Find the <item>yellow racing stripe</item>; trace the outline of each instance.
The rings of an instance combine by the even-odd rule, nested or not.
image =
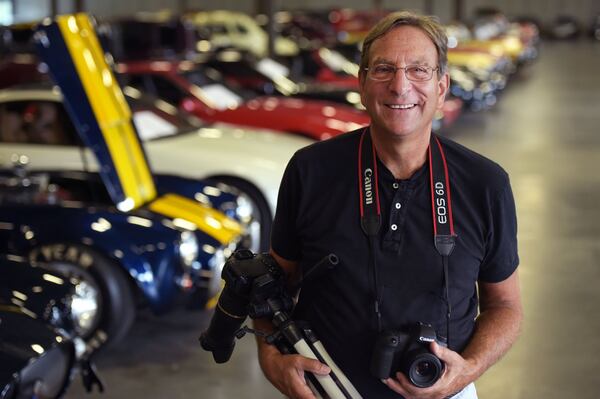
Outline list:
[[[191,199],[175,194],[166,194],[149,204],[149,209],[155,212],[173,219],[181,219],[193,223],[202,231],[217,239],[222,244],[228,244],[243,232],[241,225],[220,212],[197,202]]]
[[[57,18],[57,23],[60,29],[81,81],[108,147],[126,197],[134,201],[131,205],[135,208],[157,197],[153,179],[131,120],[131,112],[121,90],[105,60],[104,55],[89,17],[85,14],[81,14],[61,16]]]

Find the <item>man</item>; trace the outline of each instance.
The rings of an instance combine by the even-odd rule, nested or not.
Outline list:
[[[448,397],[477,398],[473,383],[510,348],[518,336],[522,315],[517,270],[516,218],[508,176],[497,164],[445,138],[432,136],[431,127],[435,112],[441,108],[449,87],[446,38],[442,27],[433,19],[404,12],[389,15],[371,30],[364,43],[359,79],[362,102],[372,119],[370,127],[310,146],[297,152],[289,164],[282,182],[272,237],[272,254],[295,282],[323,256],[333,251],[341,261],[332,272],[304,284],[300,292],[294,318],[308,321],[338,366],[365,398],[439,399]],[[431,324],[439,335],[449,340],[448,349],[433,342],[429,349],[446,364],[440,379],[430,387],[418,388],[403,374],[394,372],[391,378],[380,380],[372,376],[368,368],[378,332],[402,327],[419,322]],[[283,355],[259,338],[259,360],[266,377],[284,394],[293,398],[313,398],[303,373],[328,374],[329,367],[298,355]],[[256,324],[261,328],[270,327],[263,319]],[[369,161],[370,148],[377,155]],[[450,226],[448,235],[439,233]],[[432,171],[442,170],[440,177]]]

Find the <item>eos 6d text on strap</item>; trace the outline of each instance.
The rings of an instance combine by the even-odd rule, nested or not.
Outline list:
[[[454,230],[451,202],[450,187],[447,164],[441,144],[437,137],[432,133],[428,150],[428,154],[430,175],[430,186],[432,202],[432,209],[434,233],[434,244],[436,249],[442,257],[444,278],[445,298],[447,306],[447,328],[446,337],[448,347],[450,344],[450,333],[451,305],[449,293],[449,283],[448,260],[455,246],[456,236]]]
[[[451,307],[449,295],[448,259],[454,248],[456,237],[454,229],[452,213],[449,177],[446,159],[440,142],[435,135],[431,134],[428,156],[434,237],[434,246],[442,258],[444,277],[445,298],[447,306],[447,340],[448,346],[450,339],[450,325]],[[358,156],[358,172],[361,227],[369,240],[370,264],[372,271],[374,290],[374,307],[377,320],[377,330],[381,332],[381,290],[378,283],[375,250],[377,234],[381,226],[381,216],[378,189],[377,158],[369,131],[365,128],[360,138]]]

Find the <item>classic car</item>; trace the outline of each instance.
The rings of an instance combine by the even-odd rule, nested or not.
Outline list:
[[[249,92],[244,92],[225,83],[217,70],[189,61],[136,61],[120,63],[116,66],[122,83],[156,96],[173,106],[179,107],[208,122],[223,122],[252,127],[264,128],[294,133],[317,140],[326,139],[368,124],[370,119],[365,113],[351,107],[321,101],[269,96],[258,96]]]
[[[262,95],[280,95],[297,98],[331,101],[364,110],[357,88],[340,87],[334,84],[315,82],[309,79],[297,80],[291,76],[291,69],[272,58],[264,58],[258,59],[248,54],[233,50],[224,50],[207,56],[201,61],[204,65],[215,69],[222,74],[225,81],[255,92]]]
[[[357,10],[346,8],[331,9],[327,17],[337,33],[338,41],[346,43],[356,43],[362,41],[365,37],[370,29],[376,24],[376,22],[387,15],[389,11],[381,9],[361,10]]]
[[[180,18],[176,18],[167,10],[156,12],[140,12],[128,17],[104,19],[99,22],[97,28],[97,34],[103,49],[111,54],[115,59],[124,60],[156,58],[185,57],[190,51],[199,52],[203,49],[208,50],[212,48],[207,36]],[[197,47],[198,42],[203,44]]]
[[[513,68],[533,60],[537,57],[538,52],[537,47],[538,33],[533,25],[526,23],[511,23],[501,14],[498,18],[484,18],[477,20],[471,31],[463,23],[453,23],[445,26],[448,37],[449,48],[452,52],[459,53],[465,52],[486,53],[499,58],[506,57],[512,62]],[[485,62],[481,59],[480,63]]]
[[[131,114],[120,92],[103,60],[90,54],[100,54],[89,19],[84,15],[60,17],[39,27],[40,53],[54,79],[62,88],[68,117],[59,120],[69,123],[79,136],[78,142],[90,148],[99,166],[96,174],[83,168],[76,172],[65,172],[58,166],[29,172],[24,165],[26,156],[12,154],[15,164],[11,170],[5,171],[1,179],[0,232],[4,251],[46,261],[59,273],[86,281],[89,313],[79,334],[89,343],[99,346],[108,341],[115,342],[124,336],[133,321],[139,296],[156,312],[166,310],[182,287],[204,302],[218,291],[220,270],[227,252],[236,248],[244,231],[239,223],[209,205],[208,193],[215,197],[230,197],[225,202],[236,205],[236,198],[204,183],[179,177],[177,181],[154,178],[131,120]],[[63,131],[52,108],[42,105],[23,108],[23,102],[3,110],[1,131],[18,143],[24,134],[39,140],[48,148]],[[182,190],[170,191],[158,188],[164,180]],[[69,51],[68,46],[74,45],[81,51]],[[84,64],[79,63],[85,54],[89,55]],[[43,158],[43,153],[30,156]]]
[[[218,228],[212,235],[199,230],[201,222],[189,213],[201,211],[192,201],[166,195],[173,203],[160,202],[160,198],[147,206],[125,211],[118,209],[100,175],[92,172],[46,171],[27,172],[22,164],[0,173],[0,253],[13,253],[37,262],[44,262],[54,271],[82,282],[78,287],[80,311],[74,329],[93,348],[98,348],[108,342],[117,342],[125,336],[132,324],[139,304],[147,306],[155,313],[166,312],[183,292],[190,307],[201,308],[210,298],[219,292],[220,269],[229,253],[238,245],[238,236],[223,236]],[[232,223],[232,221],[214,211],[203,215],[211,223]],[[199,194],[219,189],[190,180]],[[164,205],[188,208],[169,217],[170,210],[163,209]]]
[[[124,92],[133,112],[133,118],[158,184],[159,194],[176,188],[171,186],[180,178],[198,179],[205,178],[212,183],[208,189],[189,190],[185,195],[215,207],[245,224],[250,242],[246,244],[255,250],[267,250],[271,223],[277,199],[278,186],[288,160],[296,150],[311,143],[308,139],[292,135],[284,135],[270,131],[255,131],[222,124],[207,125],[195,117],[179,110],[163,101],[147,97],[133,87],[125,87]],[[100,164],[89,147],[83,144],[65,108],[60,90],[47,85],[32,86],[0,90],[0,164],[10,165],[12,154],[23,154],[29,156],[29,169],[36,170],[99,171]],[[232,189],[221,186],[220,181],[241,190],[236,199],[218,199]],[[186,186],[179,184],[178,191]]]
[[[498,90],[504,88],[506,80],[502,79],[502,75],[497,76],[495,80],[487,79],[478,79],[471,70],[454,66],[449,66],[449,73],[451,81],[450,91],[453,96],[461,99],[465,107],[473,111],[479,111],[488,109],[495,105],[497,101]]]
[[[53,272],[40,263],[30,263],[26,259],[8,254],[1,254],[0,262],[0,399],[57,398],[63,395],[77,372],[83,377],[83,384],[89,392],[95,387],[102,392],[103,387],[90,360],[90,356],[80,338],[73,334],[72,326],[76,324],[86,304],[80,301],[82,281],[69,280]]]
[[[274,13],[275,22],[282,35],[291,39],[298,44],[300,48],[306,48],[314,45],[333,44],[337,42],[337,33],[334,28],[328,20],[319,16],[319,12],[294,10],[295,11],[279,11]],[[266,15],[261,18],[265,25],[268,17]]]
[[[189,17],[175,18],[167,14],[166,16],[154,15],[144,19],[139,15],[135,18],[117,20],[103,23],[102,35],[104,48],[117,60],[117,70],[127,71],[132,67],[134,75],[138,69],[142,73],[157,72],[153,67],[144,68],[144,64],[166,65],[159,60],[192,59],[197,65],[190,61],[172,63],[179,70],[200,69],[196,71],[181,72],[198,85],[194,93],[204,90],[204,102],[209,102],[209,108],[233,108],[231,101],[237,103],[243,101],[262,104],[273,102],[273,98],[265,97],[259,98],[250,91],[241,91],[234,88],[242,86],[235,78],[243,75],[244,83],[248,83],[248,79],[261,80],[255,84],[268,84],[264,80],[277,79],[277,93],[256,91],[260,95],[281,94],[290,95],[294,93],[294,98],[307,98],[326,101],[333,100],[361,109],[358,93],[334,86],[326,87],[317,84],[307,88],[306,81],[301,85],[296,84],[281,74],[281,69],[287,68],[271,58],[257,57],[254,53],[247,50],[221,49],[215,41],[202,40],[202,36],[209,36],[198,28],[195,32],[199,43],[193,48],[188,25],[193,25]],[[319,112],[324,105],[308,101],[300,103],[282,103],[276,110],[283,115],[279,120],[271,115],[267,118],[262,118],[261,112],[253,118],[243,112],[243,107],[234,111],[212,115],[199,111],[198,116],[210,121],[215,119],[238,124],[270,128],[304,133],[316,139],[321,134],[336,134],[337,130],[327,125],[328,119]],[[175,87],[167,88],[165,82],[145,82],[144,90],[155,95],[174,97],[177,90]],[[303,126],[298,121],[298,107],[317,112],[312,122],[315,127]],[[253,71],[254,64],[232,63],[234,57],[243,61],[253,59],[260,71]],[[140,78],[126,76],[120,80],[124,83],[131,81],[135,86]],[[214,96],[226,96],[223,103],[219,103]],[[344,112],[344,107],[336,110],[340,114]],[[356,115],[345,115],[352,119],[357,119]],[[224,82],[218,77],[218,73],[222,74]],[[231,99],[237,97],[237,102]]]
[[[302,49],[297,56],[291,57],[279,57],[278,59],[288,67],[290,71],[290,77],[300,81],[309,79],[314,82],[331,84],[339,87],[355,89],[358,83],[358,75],[359,69],[358,65],[347,58],[338,51],[322,47],[320,48],[310,48]]]
[[[259,57],[263,57],[267,55],[268,49],[268,35],[251,16],[242,13],[223,10],[214,10],[191,13],[184,16],[184,21],[194,24],[197,28],[201,29],[203,34],[208,33],[210,43],[213,48],[235,48],[248,51]],[[276,36],[274,46],[275,55],[280,55],[285,56],[298,54],[298,45],[293,41],[287,38]]]

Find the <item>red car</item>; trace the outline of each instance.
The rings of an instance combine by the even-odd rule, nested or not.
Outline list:
[[[206,121],[213,122],[223,122],[240,125],[271,129],[299,134],[318,140],[323,140],[369,124],[370,120],[366,113],[349,106],[322,101],[252,95],[233,88],[224,83],[217,71],[189,61],[137,61],[118,64],[117,69],[123,84],[155,95],[170,104],[181,108]]]
[[[358,77],[359,67],[337,51],[325,48],[319,48],[317,49],[301,49],[298,55],[291,57],[279,57],[279,60],[288,67],[291,72],[290,78],[297,81],[307,81],[317,83],[324,83],[333,86],[345,89],[356,89],[358,86]]]

